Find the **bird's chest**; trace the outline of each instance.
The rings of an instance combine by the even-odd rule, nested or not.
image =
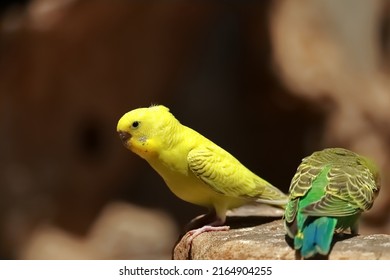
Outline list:
[[[188,166],[187,158],[179,154],[172,153],[161,157],[149,161],[149,163],[159,174],[162,177],[169,188],[175,195],[185,201],[203,206],[211,206],[213,198],[216,194],[202,181],[192,173]]]

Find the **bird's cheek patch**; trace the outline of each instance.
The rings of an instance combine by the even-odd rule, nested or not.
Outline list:
[[[151,156],[154,153],[152,153],[149,141],[145,138],[144,138],[142,142],[139,137],[138,139],[132,139],[130,142],[130,146],[132,151],[140,156],[145,159]]]
[[[145,136],[140,136],[142,137],[138,137],[140,138],[138,139],[140,143],[142,143],[144,146],[147,140],[147,137]]]

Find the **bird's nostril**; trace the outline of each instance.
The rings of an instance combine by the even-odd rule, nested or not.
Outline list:
[[[122,131],[117,132],[119,133],[119,136],[122,141],[125,142],[129,139],[131,135],[129,133]]]

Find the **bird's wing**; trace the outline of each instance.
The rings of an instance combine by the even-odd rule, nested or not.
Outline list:
[[[287,223],[291,223],[293,222],[295,218],[297,213],[299,200],[298,199],[295,199],[291,200],[287,203],[283,218],[284,218]]]
[[[317,202],[309,205],[302,210],[302,213],[314,216],[322,216],[324,215],[337,217],[353,215],[371,208],[373,204],[375,193],[377,187],[373,176],[369,169],[362,165],[347,165],[333,165],[328,174],[328,180],[329,182],[325,190],[325,196]]]
[[[291,182],[289,190],[290,199],[298,198],[306,195],[306,194],[310,189],[314,180],[321,172],[324,166],[323,162],[316,160],[312,157],[305,157],[302,161],[297,170]]]
[[[204,182],[215,191],[228,196],[237,197],[243,197],[250,196],[252,192],[256,189],[253,174],[238,162],[235,158],[225,151],[219,148],[215,148],[206,146],[208,147],[200,147],[190,151],[187,157],[189,168],[194,174],[196,176]]]
[[[321,172],[323,168],[323,163],[312,156],[310,156],[303,159],[301,163],[298,167],[296,172],[291,182],[289,190],[289,202],[286,207],[284,218],[288,223],[292,223],[296,216],[298,209],[298,205],[299,199],[307,194],[311,187],[314,180]]]

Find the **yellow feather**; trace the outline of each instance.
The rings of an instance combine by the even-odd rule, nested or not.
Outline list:
[[[122,116],[117,125],[117,130],[123,142],[126,147],[146,160],[158,173],[164,180],[167,185],[174,194],[185,201],[215,210],[217,217],[224,223],[226,211],[254,201],[283,206],[287,203],[287,196],[278,189],[263,179],[254,174],[229,153],[208,139],[192,129],[181,124],[169,111],[167,107],[160,105],[155,105],[148,108],[140,108],[131,111]]]

